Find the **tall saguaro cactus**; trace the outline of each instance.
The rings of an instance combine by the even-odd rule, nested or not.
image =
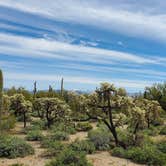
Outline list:
[[[37,88],[37,82],[35,80],[34,84],[33,97],[34,100],[36,98]]]
[[[61,96],[63,97],[64,85],[64,79],[62,77],[61,82]]]
[[[2,107],[3,102],[2,100],[3,98],[3,74],[1,68],[0,71],[0,127],[1,125],[2,116],[3,106]]]

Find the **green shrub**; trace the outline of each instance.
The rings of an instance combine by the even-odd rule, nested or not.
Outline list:
[[[88,131],[92,129],[93,128],[92,125],[88,122],[79,122],[78,124],[77,122],[76,129],[78,131]]]
[[[28,144],[23,140],[19,138],[15,137],[7,136],[8,135],[4,135],[0,136],[0,157],[14,158],[19,157],[23,157],[34,153],[34,149]]]
[[[41,142],[41,147],[43,148],[47,148],[52,147],[52,145],[55,141],[56,140],[52,140],[50,136],[44,136]]]
[[[80,151],[87,153],[87,154],[91,154],[95,151],[95,147],[93,143],[89,141],[85,140],[80,141],[78,140],[77,140],[71,144],[70,147],[75,151],[82,152]]]
[[[87,160],[85,154],[80,152],[80,153],[77,152],[72,150],[69,148],[66,149],[59,154],[56,158],[46,165],[47,166],[92,166]]]
[[[3,131],[7,131],[15,127],[16,120],[14,116],[12,115],[8,116],[2,117],[1,125],[0,126],[0,130]]]
[[[64,141],[69,140],[69,136],[68,133],[62,131],[58,131],[56,132],[51,134],[50,136],[52,140],[59,141]]]
[[[160,131],[158,127],[151,126],[149,129],[146,129],[142,132],[145,134],[151,136],[157,136],[158,135]]]
[[[41,141],[43,137],[43,136],[40,130],[31,130],[33,131],[29,131],[27,134],[26,140],[27,139],[29,141]]]
[[[108,132],[98,129],[94,130],[92,130],[88,133],[88,137],[91,142],[94,143],[96,150],[106,150],[110,149],[111,143],[110,145],[111,138],[111,136],[110,132]]]
[[[114,156],[118,157],[125,158],[125,153],[126,153],[124,149],[120,147],[116,147],[112,150],[111,154]]]
[[[57,124],[56,122],[51,128],[52,132],[62,131],[66,132],[70,134],[75,134],[76,132],[75,126],[74,123],[67,123],[69,124],[59,123]]]
[[[46,125],[46,121],[42,120],[36,120],[31,122],[31,126],[33,126],[33,127],[38,129],[45,130],[47,128]]]
[[[130,133],[127,129],[118,129],[117,132],[118,137],[119,141],[123,142],[127,147],[130,146],[131,146],[135,143],[137,142],[134,142],[133,135],[134,134]]]
[[[161,135],[166,135],[166,125],[163,127],[162,128],[160,132]]]
[[[51,156],[49,157],[54,156],[54,157],[57,156],[65,147],[65,145],[59,141],[54,141],[56,142],[52,142],[48,148],[45,154],[47,155],[45,156]]]
[[[159,150],[164,153],[166,153],[166,141],[162,141],[164,142],[161,142],[156,145],[158,149]]]
[[[150,165],[157,166],[164,166],[164,165],[166,162],[166,155],[160,151],[154,146],[148,146],[150,145],[142,147],[133,147],[127,150],[125,150],[121,148],[117,147],[113,149],[112,154],[114,156],[130,159],[137,163]]]

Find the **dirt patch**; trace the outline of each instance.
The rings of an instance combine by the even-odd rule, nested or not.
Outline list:
[[[144,166],[142,165],[141,165],[133,163],[129,160],[124,159],[116,157],[111,156],[109,152],[98,152],[96,153],[91,155],[87,155],[88,160],[92,162],[94,166]]]
[[[32,146],[35,150],[35,154],[33,155],[27,156],[23,158],[10,159],[2,158],[0,160],[0,166],[8,166],[12,164],[19,163],[21,163],[27,166],[45,166],[46,162],[50,161],[49,160],[49,159],[43,157],[43,155],[44,151],[46,150],[40,147],[40,142],[34,141],[36,142],[30,141],[25,141],[28,143],[32,145]],[[26,135],[23,132],[23,123],[19,122],[15,125],[17,126],[12,130],[11,129],[10,134],[16,136],[20,138],[25,139]],[[29,125],[28,123],[27,127]]]

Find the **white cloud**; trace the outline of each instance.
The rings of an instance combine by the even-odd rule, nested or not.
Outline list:
[[[77,1],[70,0],[66,1],[57,0],[55,1],[49,0],[45,1],[35,0],[27,0],[29,1],[23,0],[17,0],[17,2],[13,0],[4,0],[6,1],[1,0],[0,5],[11,7],[21,10],[50,17],[57,20],[64,21],[72,22],[80,24],[95,26],[104,29],[109,30],[130,36],[135,37],[147,38],[153,40],[162,41],[166,42],[166,36],[165,32],[166,28],[166,13],[161,12],[155,13],[145,12],[146,10],[138,10],[135,6],[136,11],[130,10],[127,8],[120,8],[114,7],[114,3],[112,1],[107,4],[95,3],[84,1],[77,0]],[[154,8],[157,6],[147,6],[147,11],[152,8]],[[140,8],[144,6],[142,1],[142,5],[137,6]],[[131,1],[128,5],[132,5]]]
[[[157,61],[147,57],[144,57],[128,53],[121,52],[119,51],[109,50],[91,47],[87,47],[79,45],[74,45],[62,42],[55,41],[51,41],[44,39],[31,38],[4,34],[0,33],[0,53],[6,53],[10,55],[18,56],[35,57],[44,57],[55,58],[64,60],[85,61],[92,62],[105,63],[109,64],[113,62],[111,61],[120,62],[120,61],[131,62],[141,64],[155,64],[159,63]]]

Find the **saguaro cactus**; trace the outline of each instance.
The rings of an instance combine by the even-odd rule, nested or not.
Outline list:
[[[35,80],[34,84],[33,97],[34,100],[36,98],[37,88],[37,82]]]
[[[1,125],[2,116],[3,106],[2,107],[3,102],[2,100],[3,98],[3,74],[1,69],[0,72],[0,127]]]
[[[64,86],[64,79],[62,77],[61,82],[61,96],[63,96]]]

